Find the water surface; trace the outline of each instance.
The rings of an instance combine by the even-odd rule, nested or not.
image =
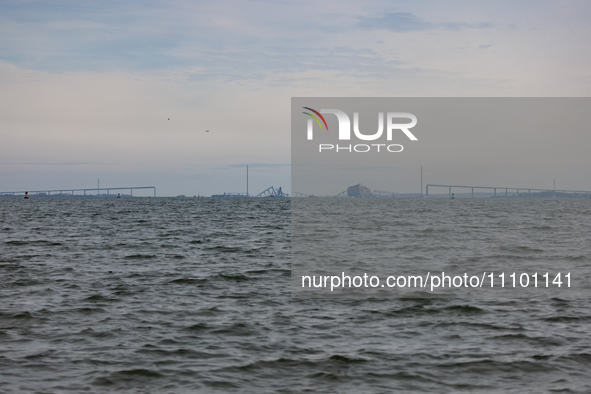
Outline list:
[[[376,261],[395,252],[400,262],[419,262],[424,268],[455,270],[572,268],[577,274],[577,288],[566,291],[545,288],[533,293],[499,292],[485,297],[473,292],[456,290],[448,297],[433,297],[420,293],[358,295],[354,298],[291,298],[291,204],[290,199],[44,198],[1,198],[0,207],[0,393],[128,392],[143,393],[237,392],[502,392],[588,392],[591,388],[588,373],[591,357],[589,283],[591,208],[588,200],[463,200],[413,199],[393,201],[326,200],[303,211],[317,222],[307,229],[312,243],[328,239],[334,221],[324,219],[336,213],[364,209],[369,216],[366,224],[375,234],[395,235],[392,246],[367,245],[362,254],[349,256],[352,269],[367,256]],[[396,213],[395,227],[383,212]],[[344,223],[337,231],[348,231]]]

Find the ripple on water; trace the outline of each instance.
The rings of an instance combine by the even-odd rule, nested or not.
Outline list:
[[[591,340],[588,332],[591,304],[586,288],[528,289],[518,294],[508,288],[482,297],[461,287],[447,297],[434,298],[428,290],[404,293],[356,294],[354,299],[291,297],[291,281],[292,221],[289,199],[134,199],[46,198],[27,201],[2,198],[0,241],[0,392],[235,392],[433,392],[589,392],[588,366],[591,362]],[[574,269],[573,283],[586,283],[591,269],[585,262],[591,254],[588,201],[548,202],[481,200],[451,207],[436,199],[377,201],[319,199],[317,210],[309,213],[313,226],[305,236],[306,243],[322,242],[326,256],[336,256],[330,240],[339,240],[339,233],[358,223],[367,233],[358,241],[359,251],[346,256],[347,267],[371,270],[367,256],[383,256],[393,268],[399,265],[411,274],[421,267],[472,274],[499,269],[511,272]],[[362,211],[372,219],[361,223],[356,216]],[[546,204],[550,204],[557,213],[550,218]],[[322,259],[312,253],[310,260],[320,264]]]

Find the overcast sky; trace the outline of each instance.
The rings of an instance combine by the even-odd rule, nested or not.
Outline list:
[[[157,186],[160,195],[190,195],[245,191],[245,164],[250,164],[250,194],[255,194],[270,186],[290,188],[290,97],[322,96],[433,97],[459,96],[500,97],[540,96],[587,97],[591,91],[591,1],[571,1],[349,1],[31,1],[5,1],[0,2],[0,191],[95,187],[99,178],[102,186]],[[488,168],[485,183],[549,188],[557,177],[557,187],[591,190],[591,178],[579,159],[573,164],[558,162],[552,170],[537,173],[532,165],[522,171]],[[472,183],[480,174],[470,170],[471,163],[456,157],[448,163],[443,151],[436,168],[425,167],[426,183]],[[417,163],[397,165],[400,172],[415,174]]]

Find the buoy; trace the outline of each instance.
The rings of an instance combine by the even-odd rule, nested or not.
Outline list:
[[[28,192],[29,191],[25,192],[24,200],[25,199],[29,199]]]
[[[452,193],[452,195],[451,199],[455,199],[454,193]]]

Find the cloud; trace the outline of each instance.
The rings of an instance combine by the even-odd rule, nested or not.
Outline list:
[[[458,31],[468,29],[484,29],[493,27],[492,23],[486,23],[472,24],[456,22],[436,23],[429,22],[409,12],[390,12],[378,17],[359,17],[359,27],[369,30],[387,30],[395,32],[403,33],[415,31],[422,31],[441,30]]]
[[[299,6],[266,4],[264,14],[245,4],[229,7],[210,2],[198,3],[178,2],[173,6],[165,6],[154,3],[127,5],[109,1],[98,6],[88,3],[75,7],[59,1],[55,8],[22,3],[9,7],[0,6],[0,59],[24,68],[55,73],[92,72],[163,73],[180,72],[192,81],[261,81],[273,74],[283,74],[280,78],[289,78],[286,74],[333,70],[354,75],[365,73],[393,74],[401,63],[383,56],[364,44],[351,42],[351,23],[355,24],[357,14],[327,15],[321,7],[317,15],[311,15]]]

